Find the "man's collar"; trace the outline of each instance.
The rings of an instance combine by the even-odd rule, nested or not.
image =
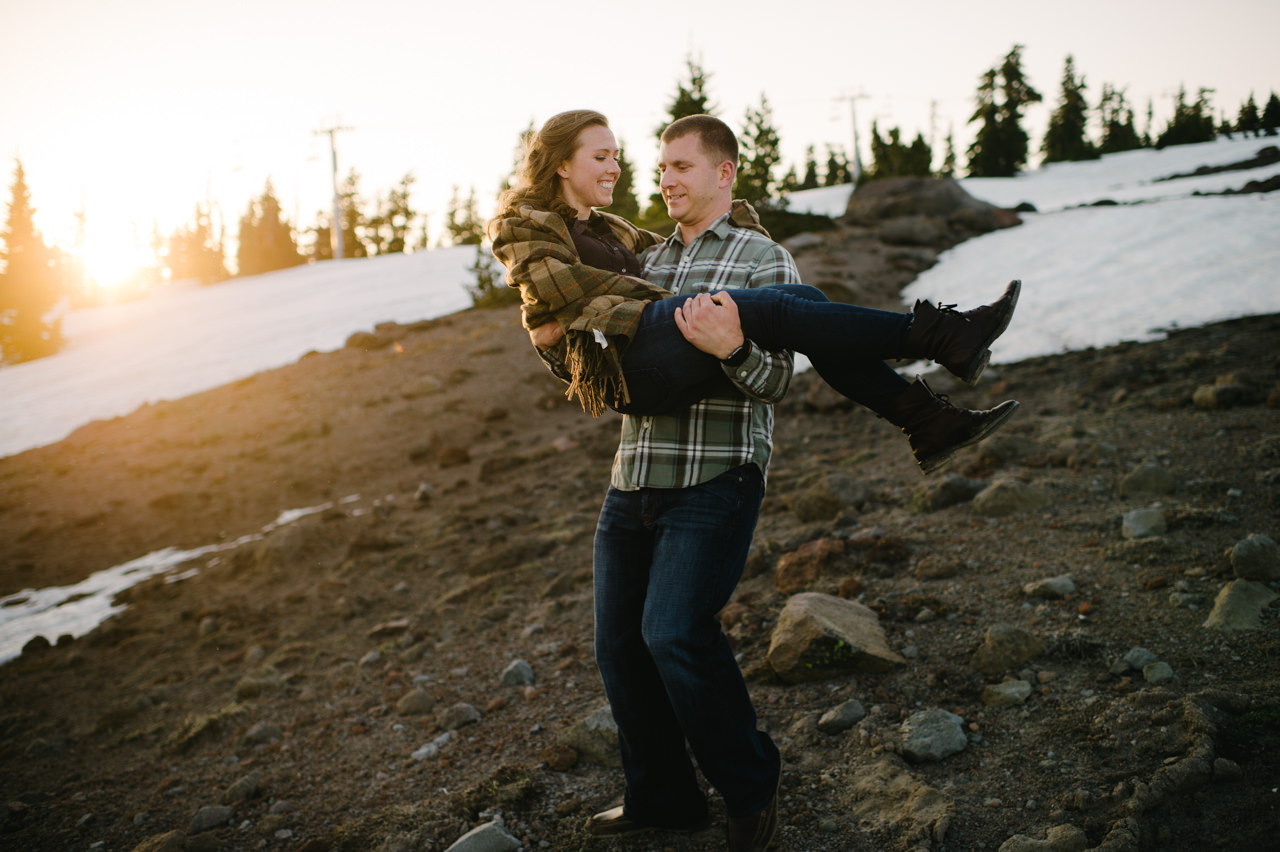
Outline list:
[[[709,227],[699,234],[700,238],[705,233],[712,233],[719,239],[724,240],[728,238],[733,226],[729,221],[733,211],[729,211],[714,221]],[[681,235],[678,225],[666,242],[676,242],[687,247]],[[695,236],[694,242],[699,238]]]

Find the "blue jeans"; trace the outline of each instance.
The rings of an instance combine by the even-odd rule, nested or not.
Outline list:
[[[911,313],[896,313],[829,301],[819,289],[805,285],[779,285],[769,287],[728,291],[737,307],[744,335],[766,350],[799,352],[808,356],[815,370],[835,391],[879,413],[910,384],[883,361],[900,355],[913,318]],[[664,414],[681,409],[713,393],[723,392],[733,387],[716,358],[697,349],[686,340],[675,323],[674,314],[689,297],[676,297],[648,303],[641,314],[639,330],[621,360],[631,402],[617,407],[620,412],[636,415]]]
[[[764,810],[773,794],[780,771],[779,753],[767,734],[757,730],[755,711],[734,655],[716,617],[728,601],[740,578],[754,530],[763,493],[763,476],[755,465],[745,465],[695,487],[680,489],[607,490],[595,537],[594,573],[596,658],[619,731],[626,784],[625,810],[631,818],[666,827],[684,826],[707,815],[707,806],[685,744],[686,740],[704,776],[722,794],[730,817],[748,816]]]

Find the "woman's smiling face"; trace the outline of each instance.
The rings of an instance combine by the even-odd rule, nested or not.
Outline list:
[[[578,146],[572,158],[565,160],[557,171],[561,179],[561,193],[565,201],[579,211],[579,218],[586,218],[594,207],[609,207],[613,200],[613,191],[620,173],[618,162],[619,151],[615,136],[609,128],[599,125],[594,125],[584,129],[577,137]]]

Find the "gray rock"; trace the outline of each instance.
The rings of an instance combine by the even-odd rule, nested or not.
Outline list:
[[[512,852],[521,846],[520,841],[505,830],[501,823],[494,821],[477,827],[463,835],[447,848],[446,852]]]
[[[275,692],[282,686],[283,680],[277,671],[270,669],[265,669],[253,673],[241,679],[236,686],[236,695],[237,699],[243,700],[257,697]]]
[[[534,673],[530,665],[524,660],[516,659],[506,666],[501,675],[500,679],[501,685],[512,686],[525,686],[534,684]]]
[[[1077,587],[1073,580],[1068,576],[1063,575],[1030,582],[1023,586],[1023,593],[1030,597],[1049,599],[1061,599],[1076,593]]]
[[[1158,661],[1158,657],[1147,649],[1139,647],[1131,648],[1123,657],[1121,661],[1131,669],[1136,670],[1141,670],[1150,665]]]
[[[985,705],[993,707],[1006,707],[1024,704],[1032,691],[1032,685],[1024,680],[1014,680],[986,686],[982,694],[982,700]]]
[[[1174,476],[1163,466],[1155,462],[1148,461],[1141,464],[1120,481],[1120,495],[1126,497],[1158,497],[1172,493],[1177,484]]]
[[[260,721],[252,726],[245,736],[243,741],[248,745],[263,745],[279,741],[283,738],[283,729],[278,725],[264,721]]]
[[[1230,560],[1237,577],[1247,580],[1268,581],[1280,580],[1280,545],[1266,535],[1255,534],[1235,544],[1230,553]]]
[[[1039,655],[1043,649],[1043,643],[1037,636],[1025,630],[1010,625],[998,624],[989,628],[983,643],[976,651],[971,661],[973,667],[984,674],[995,675],[1026,664]]]
[[[1043,507],[1051,501],[1049,495],[1040,488],[1012,480],[999,480],[991,484],[974,498],[972,506],[975,513],[985,517],[1004,517],[1021,512],[1030,511]]]
[[[918,762],[936,762],[963,751],[969,742],[963,728],[963,718],[939,708],[914,712],[903,724],[900,729],[903,736],[902,745],[902,754],[909,759]]]
[[[261,772],[256,771],[239,779],[230,785],[224,792],[222,798],[222,804],[231,805],[240,801],[257,797],[261,793],[263,777]]]
[[[446,731],[430,742],[420,747],[411,753],[411,759],[418,761],[425,760],[438,754],[443,747],[452,739],[453,735],[451,731]]]
[[[866,711],[862,704],[856,700],[849,700],[827,711],[820,717],[817,727],[823,733],[832,735],[841,733],[851,728],[867,716]]]
[[[1155,662],[1143,667],[1143,676],[1145,681],[1152,684],[1159,684],[1174,679],[1174,673],[1170,665],[1164,662]]]
[[[1062,824],[1049,829],[1045,840],[1038,840],[1025,835],[1015,835],[1004,842],[999,848],[998,852],[1085,852],[1089,847],[1088,835],[1081,829],[1069,824]]]
[[[605,706],[560,732],[557,738],[558,742],[575,750],[582,759],[603,766],[617,768],[622,767],[618,730],[610,706]]]
[[[481,720],[482,714],[471,704],[464,702],[459,702],[448,708],[442,713],[440,723],[442,727],[449,731],[456,730],[464,726]]]
[[[1159,536],[1164,534],[1167,530],[1167,523],[1164,511],[1159,508],[1146,508],[1133,510],[1123,515],[1122,536],[1127,539],[1139,539]]]
[[[1246,580],[1235,580],[1223,588],[1216,599],[1213,609],[1202,626],[1227,632],[1260,629],[1262,612],[1277,596],[1266,585]]]
[[[396,708],[398,714],[406,716],[413,715],[421,715],[431,712],[435,707],[436,702],[433,696],[423,688],[415,688],[403,696],[397,701]]]
[[[190,828],[191,834],[197,834],[224,826],[234,818],[234,809],[227,806],[206,806],[199,809],[192,821]]]
[[[789,500],[789,505],[803,523],[833,520],[843,513],[863,508],[870,502],[872,495],[870,487],[850,474],[842,471],[830,471],[816,477],[800,488]]]
[[[914,512],[923,513],[938,511],[947,507],[971,501],[988,486],[987,482],[980,480],[967,478],[956,474],[948,474],[936,483],[928,483],[918,488],[912,496],[911,507]]]
[[[823,679],[842,672],[884,672],[906,663],[905,659],[890,649],[876,613],[860,603],[818,593],[801,593],[790,598],[784,607],[772,635],[766,658],[769,665],[782,681],[791,683]]]

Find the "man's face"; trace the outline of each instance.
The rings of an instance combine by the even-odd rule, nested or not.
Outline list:
[[[671,218],[680,224],[684,233],[698,234],[729,209],[734,166],[727,161],[717,163],[704,150],[698,134],[689,134],[661,144],[658,164],[661,192]]]

